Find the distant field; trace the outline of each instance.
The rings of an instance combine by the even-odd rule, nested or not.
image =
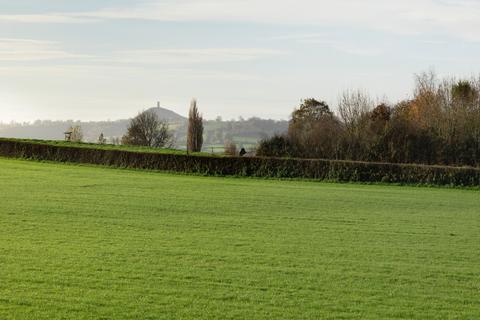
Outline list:
[[[137,152],[157,153],[166,154],[172,154],[185,155],[188,153],[184,150],[180,150],[168,148],[158,148],[138,146],[117,145],[107,144],[102,145],[94,143],[83,143],[69,142],[58,140],[44,140],[26,139],[22,139],[0,138],[0,140],[9,141],[19,141],[37,144],[45,144],[57,146],[62,146],[84,148],[94,149],[113,150],[117,150]],[[212,154],[207,152],[192,153],[197,156],[212,156]],[[218,157],[218,151],[216,155]]]
[[[200,177],[94,167],[42,163],[0,158],[0,319],[349,319],[477,319],[480,314],[480,192],[459,189],[374,186],[248,179]]]
[[[46,140],[26,139],[0,138],[0,140],[15,141],[20,141],[39,144],[46,144],[58,146],[64,146],[86,148],[92,148],[108,150],[119,150],[137,152],[159,153],[164,154],[176,154],[183,155],[187,154],[184,146],[183,149],[145,147],[107,144],[101,145],[102,144],[84,142],[80,143],[61,141],[63,140]],[[224,156],[225,145],[216,144],[214,145],[204,145],[202,152],[193,153],[194,155],[201,156]],[[252,142],[252,143],[237,144],[238,151],[240,151],[240,146],[250,151],[255,150],[256,144]]]

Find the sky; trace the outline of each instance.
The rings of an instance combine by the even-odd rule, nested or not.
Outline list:
[[[327,101],[333,108],[342,90],[359,89],[369,92],[375,98],[392,102],[410,97],[414,82],[414,74],[434,69],[439,76],[469,77],[480,74],[480,0],[170,0],[14,0],[0,0],[0,122],[19,121],[32,121],[37,119],[112,120],[131,117],[141,110],[160,104],[183,115],[187,114],[191,99],[196,97],[200,109],[206,118],[212,119],[219,115],[226,119],[256,116],[265,118],[286,119],[302,99],[311,97]]]

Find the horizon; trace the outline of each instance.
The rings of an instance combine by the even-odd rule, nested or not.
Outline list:
[[[178,113],[171,108],[162,106],[155,106],[153,107],[147,107],[139,110],[134,114],[129,117],[125,118],[109,119],[88,119],[84,120],[80,119],[36,119],[29,121],[17,121],[13,120],[8,122],[2,121],[0,118],[0,125],[6,125],[4,126],[13,125],[32,125],[36,122],[39,121],[43,122],[47,121],[56,122],[81,122],[85,123],[92,122],[112,122],[129,120],[133,118],[141,112],[157,108],[160,108],[166,111],[175,113],[177,115],[185,118],[185,122],[188,118],[188,114],[184,114]],[[262,120],[271,120],[279,122],[285,121],[289,121],[289,119],[284,119],[262,118],[253,116],[246,118],[240,115],[239,117],[235,118],[224,118],[219,114],[216,118],[204,118],[204,121],[217,121],[218,118],[225,122],[237,121],[253,119],[254,118],[258,118]]]
[[[298,2],[286,1],[183,0],[97,1],[89,0],[78,3],[63,3],[54,0],[13,2],[0,0],[0,122],[30,122],[40,120],[112,121],[129,118],[160,100],[162,106],[181,115],[186,115],[192,97],[198,98],[200,110],[207,119],[232,119],[258,117],[265,119],[286,120],[302,99],[313,98],[326,101],[335,111],[338,96],[346,89],[361,89],[378,99],[385,97],[391,102],[409,98],[416,74],[433,68],[440,77],[470,78],[479,74],[480,37],[476,31],[479,27],[480,3],[473,1],[410,0],[396,3],[374,0],[361,1],[343,0],[335,2],[306,0]]]

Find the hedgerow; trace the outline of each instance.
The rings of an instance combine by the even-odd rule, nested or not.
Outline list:
[[[345,182],[382,182],[408,184],[465,186],[480,186],[480,169],[468,167],[429,166],[423,165],[382,163],[345,161],[277,158],[268,158],[214,157],[125,151],[121,150],[111,150],[92,147],[92,148],[36,143],[32,143],[24,141],[1,139],[0,144],[0,156],[49,161],[102,165],[125,168],[143,169],[203,174],[208,175],[261,177],[280,178],[299,178]]]

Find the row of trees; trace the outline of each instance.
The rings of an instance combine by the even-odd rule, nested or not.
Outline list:
[[[172,132],[170,131],[168,122],[159,118],[153,110],[140,112],[136,117],[132,119],[127,129],[127,133],[122,138],[121,143],[126,145],[141,146],[146,146],[160,148],[170,148],[174,146],[174,140]],[[187,144],[187,148],[188,152],[200,152],[203,144],[203,118],[198,109],[196,100],[193,100],[190,108],[188,121]]]
[[[439,81],[434,73],[425,73],[416,77],[416,85],[412,99],[401,101],[393,105],[385,102],[377,103],[362,91],[347,91],[339,98],[338,113],[334,113],[326,103],[313,99],[304,100],[300,107],[293,112],[289,125],[288,133],[263,140],[258,146],[258,154],[264,156],[316,158],[390,162],[480,166],[480,79],[462,80],[449,79]]]

